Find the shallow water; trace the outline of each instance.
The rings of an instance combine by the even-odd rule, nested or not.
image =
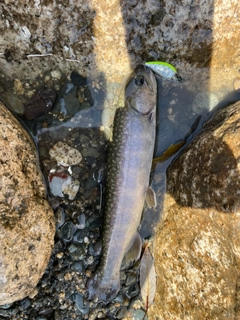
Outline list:
[[[69,200],[67,194],[62,198],[53,196],[48,188],[49,200],[54,210],[58,224],[56,234],[56,243],[54,251],[49,267],[39,285],[39,296],[35,302],[45,305],[44,299],[46,295],[42,285],[52,280],[51,271],[54,264],[60,278],[65,276],[65,269],[70,269],[75,280],[75,269],[80,276],[84,294],[84,284],[87,280],[86,272],[92,272],[96,267],[99,261],[101,246],[102,212],[104,197],[104,165],[106,161],[106,154],[107,142],[101,129],[101,116],[105,97],[104,82],[99,81],[97,86],[91,79],[87,79],[87,84],[83,86],[73,86],[68,79],[70,75],[63,75],[64,83],[59,85],[58,96],[52,111],[33,120],[26,120],[24,116],[20,116],[34,137],[38,148],[41,168],[48,185],[49,170],[58,168],[55,161],[50,158],[49,150],[56,142],[61,141],[79,150],[84,157],[80,164],[71,167],[72,177],[80,182],[80,188],[74,200]],[[181,141],[189,142],[201,129],[204,122],[208,121],[212,114],[211,110],[217,105],[224,107],[229,103],[239,99],[240,94],[237,90],[232,95],[232,81],[227,87],[225,79],[222,79],[222,89],[212,93],[207,92],[209,81],[208,75],[210,71],[206,68],[200,69],[190,68],[181,73],[184,82],[178,83],[164,80],[157,76],[158,88],[157,111],[157,131],[155,153],[155,157],[161,155],[169,146]],[[140,233],[143,239],[148,239],[154,237],[154,230],[161,217],[164,196],[167,182],[165,174],[167,168],[181,150],[172,155],[166,160],[157,164],[150,178],[151,185],[157,196],[157,207],[153,209],[144,209]],[[139,290],[137,282],[125,287],[126,278],[137,277],[139,265],[129,269],[123,264],[122,283],[123,287],[117,299],[127,299],[126,305],[133,305],[139,297]],[[68,287],[67,292],[74,306],[68,310],[68,314],[77,314],[81,317],[89,307],[91,313],[97,308],[95,304],[88,304],[85,298],[80,308],[78,302],[69,292],[74,291],[74,287]],[[106,307],[111,318],[117,312],[125,313],[119,308],[114,308],[115,301]],[[56,255],[64,251],[64,258],[61,263],[56,261]],[[55,285],[56,292],[61,291],[57,281]],[[195,99],[199,93],[201,99]],[[73,279],[72,286],[77,282]],[[227,100],[223,99],[230,94]],[[103,170],[103,177],[100,175]]]
[[[211,71],[207,68],[190,68],[181,74],[183,82],[174,82],[163,79],[156,75],[158,85],[157,102],[157,132],[156,136],[154,157],[161,155],[171,146],[181,141],[185,144],[195,136],[201,129],[204,123],[209,120],[217,109],[239,100],[240,96],[239,91],[232,91],[232,85],[233,81],[227,85],[225,79],[222,79],[222,88],[215,92],[207,92],[209,79],[208,75]],[[106,95],[104,91],[104,82],[99,81],[96,87],[97,79],[86,79],[87,85],[83,86],[88,93],[86,98],[83,94],[84,107],[79,101],[79,92],[85,91],[68,80],[59,92],[57,100],[51,113],[40,116],[37,120],[27,121],[22,117],[37,141],[41,160],[46,162],[46,156],[50,147],[59,140],[77,146],[81,152],[81,139],[71,138],[73,136],[79,136],[94,128],[95,136],[101,136],[103,140],[103,132],[100,130],[102,111]],[[151,238],[154,234],[154,228],[160,220],[166,184],[165,174],[166,170],[169,165],[180,151],[180,149],[176,154],[170,155],[169,159],[157,164],[154,171],[151,176],[151,183],[157,195],[157,207],[155,210],[145,208],[143,215],[143,221],[140,232],[143,238]],[[45,169],[45,177],[47,181],[47,174]],[[64,75],[63,78],[67,79],[68,75]],[[105,140],[105,148],[108,144]],[[101,163],[97,166],[101,167]],[[105,158],[102,154],[102,159]]]
[[[113,10],[109,10],[109,1],[81,0],[69,5],[47,1],[31,6],[25,1],[8,4],[7,0],[1,4],[3,23],[1,27],[3,35],[0,41],[0,93],[6,97],[10,107],[15,107],[18,113],[22,114],[24,102],[32,95],[33,91],[45,86],[57,90],[58,98],[53,110],[35,120],[25,122],[34,136],[40,154],[41,168],[47,181],[50,170],[57,165],[49,156],[49,150],[57,141],[63,141],[80,150],[84,157],[83,161],[77,166],[72,167],[72,176],[80,182],[79,192],[74,200],[52,196],[49,191],[49,200],[63,227],[57,227],[55,248],[48,268],[38,286],[38,295],[32,300],[27,298],[15,304],[7,310],[0,308],[0,316],[16,319],[69,319],[74,317],[85,319],[85,302],[77,294],[84,291],[86,280],[86,270],[91,273],[98,263],[100,251],[102,217],[101,202],[104,180],[95,178],[106,160],[106,143],[103,132],[99,130],[105,98],[112,99],[115,89],[114,84],[124,86],[124,79],[128,77],[125,71],[143,61],[156,60],[166,61],[175,64],[184,82],[175,83],[158,78],[158,123],[155,156],[159,156],[171,145],[179,141],[190,140],[209,118],[209,106],[211,101],[212,107],[233,90],[232,81],[239,76],[238,2],[231,0],[222,5],[220,1],[189,0],[153,1],[116,1]],[[166,184],[165,171],[178,152],[162,163],[158,163],[151,177],[152,188],[156,191],[158,207],[154,210],[144,209],[141,233],[143,238],[151,238],[154,234],[154,228],[160,219]],[[124,287],[117,300],[106,306],[98,308],[94,305],[90,305],[90,319],[103,318],[114,319],[123,317],[126,310],[132,308],[139,296],[135,282],[129,287]],[[90,92],[76,90],[67,94],[71,70],[92,75],[87,81]],[[20,79],[26,92],[20,96],[14,82],[16,78]],[[122,273],[122,283],[131,278],[132,274],[127,271]],[[59,79],[52,77],[51,71],[61,70]],[[42,57],[29,57],[28,54],[42,53]],[[85,218],[85,228],[76,230],[76,225],[84,226]],[[132,272],[137,277],[137,265]],[[135,319],[142,319],[143,315],[135,315]],[[29,30],[31,38],[23,32]],[[213,68],[207,68],[213,60]],[[201,117],[197,126],[195,121]],[[238,92],[232,101],[238,98]],[[118,4],[122,15],[117,10]],[[201,95],[194,102],[197,94]],[[79,107],[78,98],[82,101]]]
[[[145,209],[143,216],[143,222],[141,228],[141,235],[146,238],[151,238],[154,234],[154,230],[161,218],[162,206],[167,181],[165,176],[166,170],[173,160],[196,135],[203,129],[203,125],[210,119],[211,119],[218,110],[227,106],[230,104],[240,100],[240,90],[233,90],[233,86],[234,78],[228,84],[224,78],[218,86],[218,91],[212,92],[207,91],[209,80],[208,74],[211,72],[208,68],[197,69],[191,68],[187,72],[186,78],[183,75],[183,82],[177,83],[164,80],[157,76],[158,86],[158,99],[157,108],[158,112],[157,123],[157,131],[154,157],[161,156],[171,145],[175,145],[179,142],[183,142],[183,147],[166,159],[157,164],[152,175],[152,185],[157,195],[158,205],[155,210]],[[197,76],[202,72],[201,77]],[[191,73],[192,77],[188,77]]]

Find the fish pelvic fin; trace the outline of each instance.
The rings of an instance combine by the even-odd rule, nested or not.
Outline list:
[[[108,281],[105,281],[99,272],[96,272],[89,280],[87,284],[87,286],[88,300],[92,300],[97,297],[99,302],[100,301],[107,302],[107,301],[111,301],[115,298],[118,293],[120,289],[120,280],[119,276],[112,279]]]
[[[133,262],[138,260],[140,257],[142,249],[142,240],[140,235],[137,231],[134,235],[132,240],[125,254],[125,258],[124,256],[126,266],[130,266]]]
[[[153,189],[149,186],[146,193],[146,197],[145,201],[147,205],[148,208],[156,208],[157,204],[156,195]]]

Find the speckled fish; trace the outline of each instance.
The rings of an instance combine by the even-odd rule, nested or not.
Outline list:
[[[91,301],[97,295],[99,300],[106,301],[113,299],[117,294],[120,288],[120,270],[122,261],[125,254],[133,244],[139,243],[136,239],[140,237],[137,232],[147,194],[150,200],[153,192],[148,186],[155,142],[156,120],[156,98],[157,86],[155,77],[152,71],[143,65],[139,65],[133,73],[127,84],[125,91],[125,106],[117,110],[114,121],[113,139],[109,151],[106,178],[106,185],[105,220],[103,235],[103,250],[100,265],[93,276],[88,283],[88,297]]]
[[[179,75],[175,67],[169,63],[157,61],[152,61],[148,62],[145,62],[144,64],[157,74],[163,78],[168,80],[177,81],[179,82],[183,80],[182,79]]]

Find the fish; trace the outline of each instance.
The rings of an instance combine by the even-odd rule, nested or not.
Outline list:
[[[129,79],[125,88],[125,106],[117,109],[114,120],[113,133],[113,139],[110,145],[107,162],[106,179],[106,194],[104,214],[105,220],[103,227],[103,243],[102,254],[99,265],[96,271],[88,282],[87,287],[88,300],[92,300],[97,296],[99,301],[110,301],[116,296],[120,289],[120,270],[123,258],[128,251],[132,250],[134,244],[140,256],[141,249],[138,251],[136,243],[140,248],[143,245],[137,240],[141,239],[137,231],[140,224],[142,213],[146,198],[155,199],[152,195],[153,191],[149,186],[149,182],[154,149],[156,129],[156,114],[157,84],[154,74],[150,69],[143,65],[138,65]],[[151,206],[157,206],[153,202]]]
[[[151,61],[143,63],[148,67],[154,72],[163,78],[169,80],[180,82],[182,81],[182,79],[174,66],[166,62],[156,61]]]

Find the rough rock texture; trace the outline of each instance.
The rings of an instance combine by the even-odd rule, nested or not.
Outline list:
[[[0,70],[4,75],[0,82],[0,91],[6,91],[10,88],[6,83],[6,78],[32,81],[36,81],[36,77],[48,70],[60,70],[68,75],[73,69],[82,74],[91,76],[97,86],[104,87],[105,96],[102,123],[110,127],[116,107],[121,103],[121,89],[132,68],[144,60],[160,60],[169,62],[176,66],[189,87],[194,89],[204,80],[203,90],[213,91],[231,88],[234,78],[238,76],[239,39],[238,34],[240,23],[237,17],[239,10],[238,0],[223,1],[219,0],[186,0],[154,1],[150,0],[130,1],[106,0],[72,1],[68,3],[52,0],[43,2],[36,0],[31,3],[27,0],[3,0],[0,5],[1,22],[0,27],[1,36],[0,41]],[[212,67],[211,73],[207,67]],[[13,99],[10,94],[9,101]],[[96,79],[100,80],[98,84]]]
[[[213,41],[211,48],[211,55],[206,59],[209,59],[211,69],[209,73],[210,77],[209,82],[209,90],[214,91],[226,88],[233,84],[234,77],[238,76],[239,68],[239,60],[240,48],[237,44],[239,40],[239,32],[240,22],[239,18],[240,6],[239,1],[231,0],[226,2],[222,0],[216,0],[214,3],[214,8],[212,23],[213,21],[213,31],[212,35]]]
[[[157,292],[154,304],[149,313],[149,319],[217,319],[239,319],[240,315],[240,187],[240,104],[239,102],[220,111],[207,125],[204,131],[195,138],[168,170],[168,180],[167,193],[165,198],[163,219],[157,231],[154,253],[157,276]]]
[[[223,212],[232,212],[237,213],[240,209],[240,199],[239,195],[240,189],[240,178],[239,174],[240,164],[240,104],[239,102],[233,106],[221,110],[207,125],[203,131],[185,150],[183,155],[171,166],[168,176],[168,191],[174,198],[179,205],[196,208],[209,208]]]
[[[0,305],[19,300],[30,294],[35,287],[46,267],[52,251],[55,227],[52,210],[46,199],[46,194],[43,180],[37,165],[36,152],[35,146],[25,131],[18,123],[11,113],[0,103],[0,216]]]
[[[68,166],[74,165],[79,163],[82,159],[82,155],[81,154],[77,149],[69,147],[67,144],[60,141],[59,140],[49,151],[49,155],[50,153],[51,158],[55,159],[58,163],[64,164]]]

